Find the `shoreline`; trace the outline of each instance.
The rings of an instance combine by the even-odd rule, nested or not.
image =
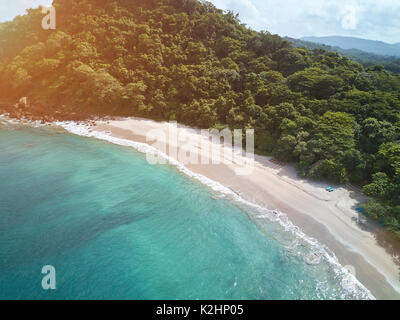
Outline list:
[[[143,153],[154,152],[165,154],[181,172],[194,178],[193,173],[210,181],[202,182],[215,190],[222,188],[227,190],[245,202],[268,210],[282,212],[288,219],[296,233],[298,228],[308,239],[315,240],[327,250],[328,262],[331,251],[334,257],[333,265],[339,265],[343,276],[343,266],[354,267],[358,284],[377,299],[400,300],[400,268],[399,260],[395,263],[394,254],[398,260],[400,249],[400,239],[391,239],[382,227],[366,222],[358,224],[354,207],[366,198],[355,191],[351,191],[339,186],[333,194],[325,191],[327,183],[310,181],[298,177],[293,166],[279,165],[270,161],[271,157],[256,155],[254,171],[250,176],[239,176],[234,173],[238,163],[211,165],[183,165],[171,156],[168,151],[155,149],[146,138],[146,134],[153,129],[168,131],[170,124],[141,118],[123,118],[118,120],[107,118],[102,120],[55,122],[48,122],[44,124],[39,122],[11,120],[13,122],[29,125],[31,123],[38,127],[51,126],[62,127],[70,133],[101,139],[117,144],[130,146]],[[199,131],[179,124],[176,131],[200,137]],[[174,146],[179,150],[182,144]],[[167,142],[167,150],[171,147]]]
[[[245,200],[265,208],[282,212],[308,236],[314,238],[334,252],[342,266],[353,266],[356,271],[356,278],[378,299],[400,299],[400,268],[391,254],[377,242],[378,237],[387,238],[386,243],[390,243],[390,238],[384,229],[372,222],[364,221],[361,225],[357,222],[360,218],[353,209],[366,198],[356,191],[351,191],[340,186],[333,194],[325,191],[326,183],[309,181],[298,177],[293,166],[280,166],[269,161],[272,157],[256,156],[254,169],[252,174],[248,176],[239,176],[235,174],[236,164],[200,165],[185,165],[189,170],[219,183],[228,188]],[[150,130],[160,130],[167,132],[171,129],[169,123],[137,118],[125,118],[121,120],[98,121],[89,128],[93,131],[106,132],[112,137],[147,144],[146,135]],[[178,125],[176,134],[199,135],[190,128],[182,125]],[[397,253],[400,248],[400,243],[396,243],[391,250]],[[171,144],[167,143],[167,155],[170,156]],[[175,148],[179,149],[179,144]]]

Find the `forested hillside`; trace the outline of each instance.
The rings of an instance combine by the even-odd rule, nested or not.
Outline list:
[[[305,48],[311,50],[319,50],[332,51],[337,52],[347,57],[360,63],[365,67],[369,68],[370,67],[383,66],[387,70],[396,73],[400,73],[400,57],[392,56],[379,55],[363,51],[356,49],[343,49],[339,47],[334,47],[323,44],[307,41],[301,40],[285,37],[284,39],[292,43],[295,47],[300,48]],[[400,53],[400,47],[399,50]]]
[[[376,199],[367,206],[371,216],[384,220],[389,229],[400,233],[400,77],[379,67],[368,69],[334,52],[296,48],[278,36],[263,32],[255,32],[242,25],[235,14],[222,12],[209,3],[195,0],[121,0],[117,1],[89,0],[54,0],[57,13],[57,30],[44,30],[40,27],[43,16],[40,10],[30,10],[29,14],[0,25],[0,98],[18,99],[26,96],[37,105],[65,112],[83,111],[88,113],[146,117],[175,121],[204,128],[217,127],[245,128],[252,127],[256,130],[256,144],[259,152],[272,154],[283,160],[297,163],[299,172],[307,177],[366,185],[365,193]]]
[[[381,41],[364,39],[355,37],[337,36],[328,36],[324,37],[304,37],[300,39],[316,43],[321,43],[325,44],[329,46],[338,47],[348,50],[355,49],[374,54],[388,56],[395,56],[400,57],[400,43],[392,44]]]

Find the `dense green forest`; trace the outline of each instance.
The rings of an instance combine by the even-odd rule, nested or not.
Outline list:
[[[400,73],[400,57],[380,55],[363,51],[356,49],[343,49],[339,47],[334,47],[323,44],[307,41],[285,37],[284,39],[292,43],[295,47],[300,48],[305,48],[311,50],[319,50],[332,51],[337,52],[347,57],[360,63],[367,68],[369,67],[382,66],[387,70],[396,73]]]
[[[311,178],[353,183],[364,186],[364,192],[373,199],[366,206],[371,217],[384,220],[387,229],[400,233],[400,76],[392,73],[379,66],[365,69],[362,65],[334,52],[296,48],[278,36],[265,32],[256,32],[241,24],[236,14],[219,10],[209,3],[195,0],[120,0],[116,1],[90,0],[55,0],[54,5],[57,11],[57,30],[43,30],[41,26],[43,15],[38,8],[10,22],[0,24],[0,97],[14,99],[26,96],[36,104],[67,112],[83,111],[93,114],[141,116],[157,119],[174,120],[190,125],[205,128],[255,128],[257,152],[273,155],[282,160],[296,163],[300,174]]]

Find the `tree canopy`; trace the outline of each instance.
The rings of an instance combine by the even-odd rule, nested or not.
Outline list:
[[[16,99],[26,96],[34,103],[54,110],[83,111],[89,113],[128,116],[142,116],[156,119],[171,120],[203,128],[221,127],[240,128],[254,127],[256,134],[256,148],[258,152],[272,154],[281,159],[297,163],[299,172],[305,176],[366,185],[365,192],[379,201],[379,206],[373,204],[371,212],[385,205],[384,216],[394,231],[400,231],[393,221],[400,222],[400,75],[392,73],[379,66],[367,68],[335,52],[298,48],[276,35],[251,30],[241,23],[237,15],[220,10],[209,2],[193,0],[125,0],[111,1],[89,0],[55,0],[53,4],[57,11],[57,30],[43,30],[40,23],[44,16],[40,9],[29,10],[27,15],[16,17],[13,21],[0,24],[0,96]]]

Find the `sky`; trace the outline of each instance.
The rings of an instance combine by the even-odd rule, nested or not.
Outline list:
[[[239,14],[241,21],[256,30],[266,30],[272,33],[297,38],[305,36],[328,36],[332,35],[351,36],[374,40],[379,40],[391,43],[400,43],[400,0],[209,0],[219,8],[233,11]],[[27,8],[43,5],[47,6],[51,4],[52,0],[0,0],[0,22],[11,20],[14,16],[24,13]]]
[[[330,36],[334,35],[358,37],[373,40],[379,40],[391,43],[400,43],[400,0],[211,0],[216,6],[222,9],[229,9],[239,14],[240,20],[255,30],[266,30],[272,33],[297,38],[305,36]]]
[[[54,1],[50,0],[0,0],[0,22],[9,21],[13,19],[16,15],[20,15],[24,14],[26,9],[31,8],[35,8],[40,5],[49,6]]]

